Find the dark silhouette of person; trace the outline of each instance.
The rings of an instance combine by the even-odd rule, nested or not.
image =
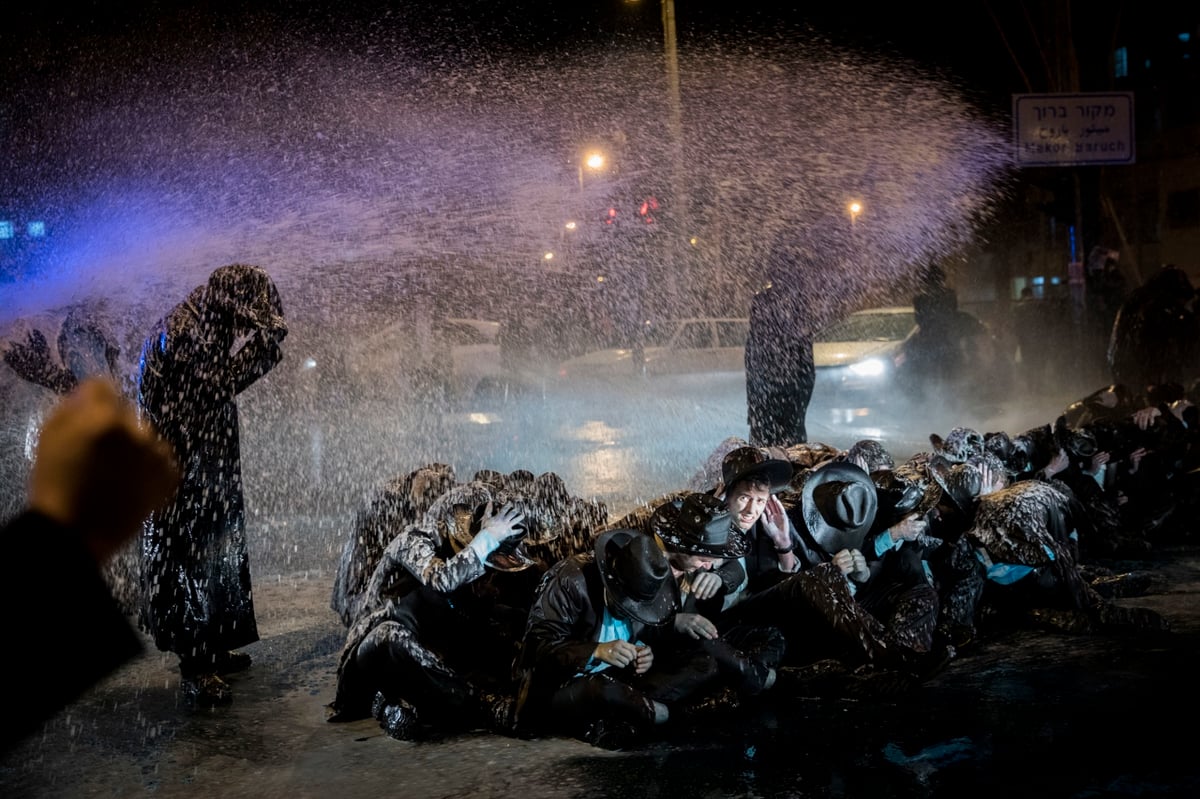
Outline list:
[[[1107,356],[1113,382],[1123,384],[1136,394],[1144,394],[1149,387],[1172,383],[1186,385],[1196,378],[1200,365],[1200,320],[1192,309],[1195,288],[1184,271],[1168,263],[1142,286],[1132,292],[1118,310],[1112,329]]]
[[[1052,348],[1048,339],[1050,327],[1048,316],[1050,306],[1045,301],[1034,298],[1032,287],[1027,286],[1022,289],[1020,301],[1012,308],[1013,329],[1020,353],[1021,369],[1027,389],[1032,392],[1038,392],[1047,386],[1049,359]]]
[[[115,337],[102,319],[99,306],[87,302],[71,305],[62,321],[56,341],[57,359],[51,350],[46,334],[36,328],[27,329],[24,341],[14,340],[3,343],[3,360],[22,379],[49,389],[56,394],[63,395],[75,389],[82,380],[93,375],[117,376],[120,350]]]
[[[757,446],[786,446],[807,442],[806,417],[815,382],[811,321],[801,290],[773,281],[752,298],[749,314],[749,330],[744,354],[750,444]]]
[[[25,509],[0,528],[0,538],[11,564],[0,587],[5,613],[5,631],[23,654],[10,658],[5,670],[14,686],[0,740],[0,753],[7,752],[93,685],[142,651],[142,644],[104,580],[102,566],[135,537],[145,514],[169,498],[180,476],[170,449],[139,416],[113,380],[97,376],[83,379],[77,388],[58,401],[42,427],[30,477]]]
[[[250,657],[233,649],[258,641],[247,553],[236,396],[275,366],[282,358],[280,344],[287,333],[279,295],[270,277],[258,266],[236,264],[220,267],[163,318],[142,346],[138,379],[138,402],[141,410],[176,451],[184,477],[171,503],[149,517],[141,539],[142,625],[159,649],[179,655],[184,696],[189,705],[206,706],[229,703],[233,695],[220,676],[249,667]]]

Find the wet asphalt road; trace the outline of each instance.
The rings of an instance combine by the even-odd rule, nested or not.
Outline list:
[[[1172,550],[1136,566],[1156,569],[1167,579],[1162,592],[1120,602],[1158,609],[1175,627],[1167,637],[1147,639],[1021,631],[979,643],[932,680],[908,693],[884,698],[841,696],[802,697],[784,680],[759,701],[722,716],[671,723],[661,737],[633,750],[611,752],[567,739],[520,740],[478,732],[420,743],[392,741],[370,720],[335,725],[324,721],[324,706],[333,696],[336,659],[344,633],[328,605],[330,574],[258,579],[256,592],[262,640],[247,649],[256,665],[233,678],[236,702],[223,710],[189,711],[181,708],[173,659],[152,650],[99,686],[0,762],[0,794],[9,797],[115,796],[330,797],[584,797],[607,796],[797,797],[1130,796],[1177,797],[1200,795],[1200,768],[1189,729],[1198,709],[1193,680],[1200,667],[1200,548]]]

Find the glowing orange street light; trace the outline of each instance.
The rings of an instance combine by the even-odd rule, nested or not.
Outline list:
[[[578,171],[578,179],[580,190],[583,190],[584,172],[585,165],[591,172],[597,172],[606,168],[606,158],[603,152],[596,150],[592,150],[585,153],[579,162]]]
[[[857,217],[863,212],[863,206],[861,202],[855,200],[848,203],[847,208],[851,218],[852,226],[856,221]]]

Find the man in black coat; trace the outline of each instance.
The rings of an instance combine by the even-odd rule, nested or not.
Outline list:
[[[598,536],[593,551],[574,555],[555,564],[544,578],[529,614],[519,662],[522,682],[518,698],[516,728],[520,734],[567,733],[602,746],[644,735],[669,719],[671,706],[692,696],[718,678],[718,668],[710,654],[682,648],[673,628],[673,618],[680,607],[680,591],[664,550],[651,535],[632,529],[611,529]]]
[[[756,446],[786,446],[807,442],[806,417],[816,378],[810,316],[799,290],[773,282],[753,297],[749,313],[749,331],[745,347],[745,365],[750,443]]]
[[[1200,321],[1192,307],[1195,289],[1186,273],[1173,265],[1166,265],[1142,286],[1132,292],[1118,311],[1112,328],[1107,357],[1113,381],[1128,386],[1134,394],[1144,395],[1150,387],[1168,383],[1189,384],[1200,373]]]
[[[493,490],[478,480],[448,490],[432,504],[423,523],[409,524],[388,543],[363,594],[359,614],[352,624],[339,661],[337,695],[329,707],[332,721],[352,720],[373,713],[389,736],[409,740],[428,729],[461,730],[485,725],[503,733],[509,731],[514,657],[531,601],[544,566],[525,555],[524,537],[538,534],[528,497]]]
[[[142,347],[137,399],[143,412],[176,451],[185,477],[172,503],[148,519],[142,539],[142,626],[153,636],[158,649],[178,653],[185,700],[203,707],[228,703],[233,696],[220,676],[249,667],[249,656],[232,650],[258,640],[245,538],[245,520],[236,396],[273,368],[283,358],[280,344],[287,333],[280,298],[270,277],[258,266],[237,264],[218,268],[163,319]]]

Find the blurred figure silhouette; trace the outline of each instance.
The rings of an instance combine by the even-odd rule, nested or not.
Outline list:
[[[0,586],[7,636],[19,650],[5,666],[14,689],[0,742],[0,752],[21,740],[97,681],[143,650],[140,641],[102,579],[101,567],[135,535],[144,516],[169,497],[180,477],[169,447],[137,418],[136,409],[122,396],[114,382],[98,377],[86,379],[56,405],[45,422],[30,477],[26,509],[3,527],[3,545],[12,565]]]
[[[1049,355],[1052,348],[1047,339],[1049,332],[1047,314],[1049,307],[1046,302],[1035,298],[1032,287],[1027,286],[1022,289],[1020,301],[1012,308],[1013,328],[1018,347],[1021,366],[1021,372],[1027,391],[1031,393],[1040,393],[1046,386]]]
[[[749,315],[749,331],[745,349],[745,363],[750,443],[756,446],[784,446],[807,442],[806,416],[815,381],[812,338],[812,320],[800,291],[774,281],[752,298]]]
[[[1136,394],[1145,393],[1149,387],[1171,383],[1187,385],[1200,374],[1200,321],[1192,308],[1195,289],[1185,272],[1171,264],[1166,264],[1141,287],[1133,291],[1119,309],[1112,327],[1108,350],[1108,362],[1113,382],[1125,384]]]

